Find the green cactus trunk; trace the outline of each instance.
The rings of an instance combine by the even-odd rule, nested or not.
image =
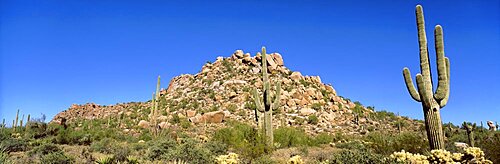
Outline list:
[[[272,148],[274,144],[273,130],[272,125],[272,114],[273,110],[277,110],[279,108],[281,87],[281,83],[278,82],[276,88],[276,93],[274,99],[275,100],[271,99],[270,83],[267,71],[267,57],[265,46],[262,49],[262,67],[263,85],[262,98],[258,94],[257,90],[253,90],[253,94],[256,107],[256,119],[259,128],[260,134],[264,139],[267,147]],[[262,99],[263,103],[260,103]]]
[[[463,127],[466,131],[468,138],[469,144],[471,147],[475,147],[474,140],[474,135],[473,131],[476,129],[476,125],[475,123],[473,124],[469,124],[465,122],[464,122],[462,126],[463,126]]]
[[[13,125],[13,129],[15,132],[18,124],[18,123],[19,109],[18,109],[16,114],[15,123]]]
[[[420,52],[420,61],[421,73],[417,74],[416,78],[418,90],[414,87],[409,69],[405,67],[403,70],[403,74],[407,88],[412,98],[416,101],[422,103],[424,113],[426,130],[429,141],[430,147],[432,150],[437,149],[444,149],[444,134],[442,130],[442,124],[439,111],[447,104],[449,96],[449,67],[450,69],[449,59],[444,54],[444,48],[442,27],[438,24],[435,28],[435,43],[437,63],[438,73],[438,85],[436,90],[433,94],[433,88],[427,46],[427,42],[425,30],[425,25],[422,6],[418,5],[417,4],[416,9],[417,24]]]
[[[151,131],[154,137],[155,136],[156,136],[158,132],[157,124],[158,126],[157,119],[158,108],[160,93],[160,76],[158,76],[156,88],[156,92],[154,94],[153,92],[152,106],[150,122],[151,124]]]

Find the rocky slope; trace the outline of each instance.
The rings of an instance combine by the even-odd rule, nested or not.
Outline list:
[[[196,127],[209,124],[213,127],[224,126],[223,120],[235,120],[255,125],[255,106],[251,94],[252,89],[256,89],[260,92],[262,88],[261,59],[261,53],[253,56],[240,50],[238,50],[228,58],[218,57],[214,63],[205,63],[200,72],[194,75],[186,74],[175,77],[170,82],[167,89],[162,89],[159,107],[162,113],[157,117],[160,128],[168,128],[174,126],[171,120],[176,116],[188,119]],[[275,128],[282,126],[302,126],[307,133],[314,134],[323,132],[332,133],[364,134],[373,131],[398,131],[395,122],[400,122],[402,130],[418,130],[422,123],[402,117],[390,118],[380,118],[372,110],[355,103],[338,95],[332,85],[324,84],[319,76],[304,76],[299,72],[292,71],[285,67],[282,56],[278,53],[271,53],[268,58],[268,69],[273,90],[276,83],[281,83],[282,90],[280,110],[275,112],[273,120]],[[64,119],[69,123],[84,119],[90,120],[95,119],[104,119],[117,116],[129,118],[132,123],[120,125],[126,132],[142,127],[146,128],[149,124],[150,116],[148,116],[152,103],[150,101],[128,103],[106,106],[90,103],[82,105],[72,105],[69,109],[57,114],[51,122],[59,122]]]

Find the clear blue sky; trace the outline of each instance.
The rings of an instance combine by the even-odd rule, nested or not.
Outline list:
[[[433,70],[435,72],[433,28],[437,23],[444,27],[445,51],[451,62],[451,92],[449,104],[442,110],[442,122],[500,120],[500,1],[495,0],[473,1],[468,0],[432,1],[331,1],[234,1],[150,1],[144,2],[134,1],[29,1],[1,0],[0,5],[0,117],[11,123],[17,108],[38,118],[41,112],[46,114],[48,120],[74,103],[94,102],[103,105],[134,101],[147,101],[154,90],[157,74],[164,78],[162,86],[166,87],[172,77],[187,73],[197,73],[206,61],[214,61],[217,56],[228,56],[238,49],[255,54],[263,46],[267,46],[269,52],[278,52],[283,55],[286,66],[307,75],[320,75],[324,83],[331,83],[340,95],[375,107],[379,110],[384,109],[415,118],[423,119],[421,105],[413,100],[407,92],[402,75],[403,67],[408,66],[414,75],[419,72],[418,44],[414,10],[416,4],[423,4]]]

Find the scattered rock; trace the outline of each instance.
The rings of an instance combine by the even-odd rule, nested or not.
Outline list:
[[[139,127],[144,128],[144,129],[149,128],[150,125],[148,121],[142,120],[141,120],[138,125]]]
[[[300,114],[304,116],[308,116],[312,114],[316,113],[316,110],[309,108],[303,108],[300,110]]]

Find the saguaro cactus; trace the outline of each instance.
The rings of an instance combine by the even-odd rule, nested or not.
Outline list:
[[[469,144],[472,147],[474,147],[474,134],[473,132],[476,128],[476,124],[474,123],[475,124],[463,122],[462,127],[466,130],[468,138]]]
[[[158,76],[157,82],[156,91],[157,92],[153,93],[152,108],[151,112],[150,121],[152,128],[152,132],[155,137],[157,133],[157,124],[158,126],[157,119],[157,113],[159,101],[160,93],[160,76]]]
[[[15,123],[13,123],[14,132],[15,130],[16,132],[16,128],[18,124],[18,123],[19,109],[18,109],[16,114]]]
[[[267,71],[267,60],[266,56],[267,56],[265,47],[262,47],[262,73],[263,83],[262,98],[258,93],[256,89],[253,90],[253,94],[256,107],[255,111],[256,113],[256,117],[260,131],[261,131],[261,136],[265,136],[266,146],[271,147],[273,146],[274,138],[273,140],[272,117],[272,111],[279,108],[280,101],[281,83],[279,82],[276,83],[276,93],[273,100],[271,97],[270,83]]]
[[[415,88],[413,84],[409,69],[405,67],[403,70],[403,74],[407,88],[412,98],[418,102],[421,102],[423,108],[427,135],[431,149],[444,149],[444,135],[442,129],[442,124],[440,116],[440,109],[444,107],[447,104],[449,96],[449,72],[450,68],[449,59],[444,54],[443,31],[440,25],[435,26],[435,46],[437,59],[438,77],[438,84],[437,89],[433,94],[433,86],[428,55],[426,33],[422,6],[417,4],[416,9],[417,24],[420,52],[420,63],[421,73],[417,74],[416,77],[418,92]]]

